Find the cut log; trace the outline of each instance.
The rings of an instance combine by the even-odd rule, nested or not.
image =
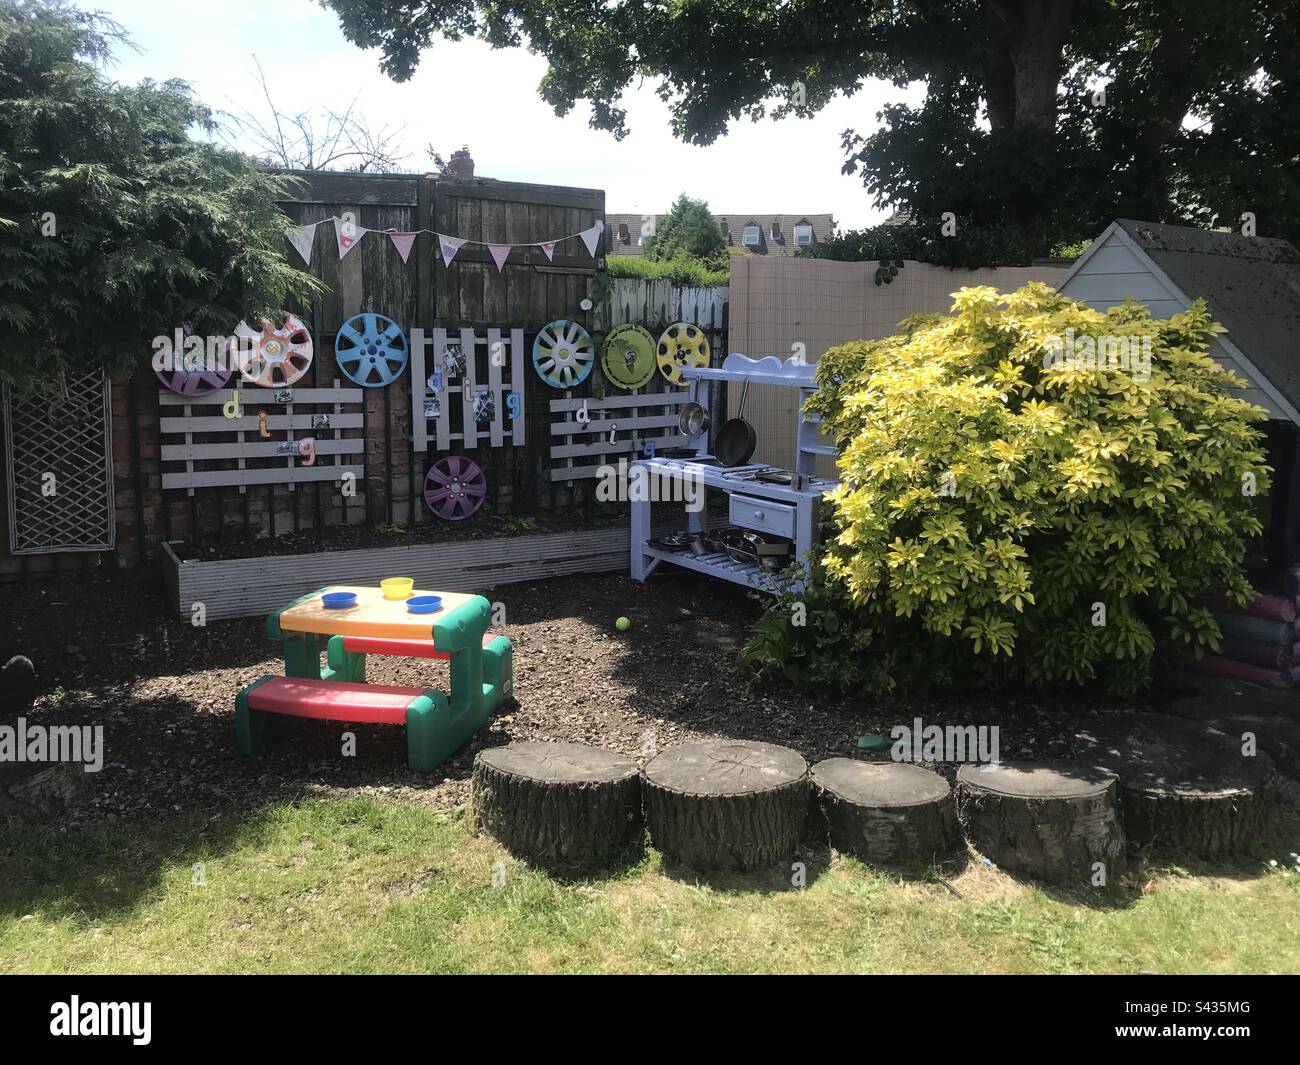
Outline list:
[[[595,867],[610,862],[639,839],[642,829],[639,769],[636,763],[616,753],[572,743],[521,742],[481,751],[474,760],[470,799],[477,823],[514,854],[544,867],[560,869]]]
[[[970,842],[999,867],[1052,884],[1097,884],[1100,862],[1108,883],[1125,867],[1125,837],[1117,806],[1117,780],[1110,772],[1059,762],[1009,762],[962,766],[957,773],[960,816]]]
[[[869,762],[857,759],[831,758],[814,765],[811,777],[815,799],[834,849],[868,862],[883,864],[933,861],[955,850],[961,838],[950,786],[944,778],[919,766],[900,763]]]
[[[1263,840],[1270,831],[1274,806],[1274,766],[1267,754],[1243,755],[1241,741],[1199,722],[1160,713],[1119,713],[1107,715],[1077,732],[1073,741],[1079,762],[1111,771],[1120,778],[1121,807],[1128,838],[1167,853],[1187,853],[1213,859],[1239,852]]]
[[[808,763],[795,751],[775,745],[740,740],[712,740],[684,744],[665,751],[647,763],[643,774],[647,824],[653,844],[669,859],[700,870],[744,870],[767,866],[792,855],[802,835],[809,808]]]
[[[1300,698],[1289,693],[1275,701],[1258,696],[1230,699],[1195,696],[1174,700],[1168,711],[1175,716],[1200,722],[1218,730],[1244,744],[1249,735],[1254,737],[1258,747],[1271,758],[1278,773],[1300,780],[1300,722],[1292,716],[1300,706]]]

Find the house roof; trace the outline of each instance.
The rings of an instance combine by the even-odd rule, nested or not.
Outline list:
[[[1204,297],[1213,316],[1228,330],[1228,337],[1294,406],[1300,409],[1300,253],[1286,240],[1123,219],[1115,222],[1188,299]]]
[[[760,226],[761,244],[747,249],[757,254],[793,254],[800,247],[794,243],[794,226],[803,223],[812,225],[814,244],[828,239],[834,234],[835,220],[831,214],[714,214],[714,218],[724,230],[729,247],[744,248],[743,239],[745,225],[756,224]],[[608,239],[607,252],[613,255],[642,255],[644,249],[639,242],[643,224],[648,220],[656,222],[666,216],[607,212],[606,219]]]

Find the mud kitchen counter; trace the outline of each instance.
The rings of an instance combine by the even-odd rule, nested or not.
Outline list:
[[[740,561],[724,550],[712,549],[700,539],[708,537],[707,508],[687,509],[688,535],[671,544],[655,540],[651,527],[651,497],[690,500],[707,488],[727,493],[730,525],[794,542],[792,562],[808,562],[816,541],[820,501],[838,482],[812,476],[814,458],[834,452],[817,441],[817,420],[800,414],[793,471],[759,463],[726,468],[708,453],[707,429],[691,438],[697,452],[690,457],[650,457],[633,462],[633,473],[659,489],[633,497],[631,508],[631,577],[642,582],[664,561],[774,594],[784,585],[777,574],[756,561]],[[784,363],[774,357],[757,360],[733,352],[720,369],[686,369],[683,375],[690,381],[692,400],[708,409],[712,382],[750,382],[799,388],[801,405],[815,391],[812,366],[792,360]]]

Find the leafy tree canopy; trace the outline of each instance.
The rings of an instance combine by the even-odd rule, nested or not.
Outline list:
[[[673,204],[668,214],[658,219],[654,232],[645,242],[645,256],[656,261],[687,258],[725,265],[727,258],[727,246],[721,230],[705,201],[691,198],[682,192]]]
[[[354,43],[381,50],[383,70],[399,80],[408,78],[437,35],[452,40],[475,34],[497,47],[527,45],[550,61],[540,94],[562,115],[586,99],[595,127],[626,135],[625,89],[649,77],[671,109],[674,132],[687,142],[711,143],[738,117],[814,112],[838,93],[854,94],[872,77],[926,86],[923,104],[886,106],[869,135],[845,132],[846,171],[859,172],[878,205],[895,205],[926,221],[951,211],[963,225],[1006,227],[1038,255],[1058,244],[1092,237],[1115,216],[1236,226],[1243,211],[1256,213],[1259,233],[1300,239],[1300,84],[1291,74],[1300,46],[1300,6],[1288,0],[920,0],[682,0],[668,5],[634,0],[326,0]]]
[[[286,195],[285,184],[239,153],[190,139],[190,130],[211,130],[211,114],[180,81],[123,86],[110,81],[99,69],[120,31],[113,23],[60,2],[0,0],[0,380],[22,388],[54,387],[62,375],[102,364],[112,372],[132,368],[151,353],[151,339],[189,323],[196,333],[227,335],[243,317],[272,313],[315,290],[316,281],[286,264],[284,235],[291,222],[275,204]]]

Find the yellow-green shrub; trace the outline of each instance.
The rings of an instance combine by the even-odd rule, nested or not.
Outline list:
[[[905,640],[912,653],[893,657],[925,672],[929,653],[1045,683],[1101,680],[1122,691],[1148,682],[1154,657],[1168,648],[1218,648],[1218,628],[1195,597],[1215,588],[1242,602],[1251,592],[1241,570],[1248,539],[1261,532],[1251,493],[1267,489],[1261,434],[1253,426],[1265,413],[1226,392],[1235,380],[1206,354],[1207,340],[1221,330],[1201,303],[1167,321],[1152,320],[1144,306],[1131,302],[1102,314],[1035,283],[1006,296],[984,286],[957,292],[951,315],[909,318],[898,336],[843,345],[828,352],[818,364],[819,393],[808,403],[838,443],[841,485],[830,497],[833,525],[812,595],[846,600],[857,625],[873,627],[870,646],[882,655]],[[1053,340],[1071,335],[1077,349],[1102,337],[1149,339],[1150,374],[1063,364]],[[746,656],[759,673],[778,661],[838,654],[837,642],[769,619]]]

